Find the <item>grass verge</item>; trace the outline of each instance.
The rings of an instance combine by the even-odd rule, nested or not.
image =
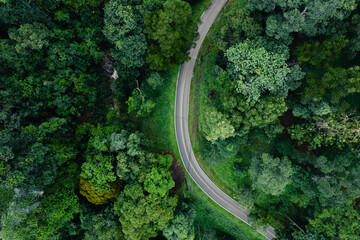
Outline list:
[[[206,228],[215,229],[219,233],[225,233],[229,234],[233,237],[238,240],[249,240],[264,239],[264,237],[254,229],[241,221],[234,216],[230,213],[226,211],[209,198],[192,180],[188,175],[187,180],[187,186],[190,192],[188,194],[193,196],[194,201],[193,204],[196,210],[196,223],[202,225],[201,228]],[[221,236],[216,236],[220,239],[226,239]],[[197,239],[201,239],[201,236],[197,236]],[[199,231],[196,232],[199,234]]]

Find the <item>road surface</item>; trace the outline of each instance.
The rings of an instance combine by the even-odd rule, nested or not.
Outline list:
[[[178,147],[184,165],[188,173],[198,186],[214,201],[223,208],[250,226],[252,225],[248,218],[249,211],[244,208],[237,202],[231,198],[222,191],[211,181],[200,167],[196,160],[191,144],[188,125],[189,100],[191,80],[193,75],[193,70],[198,53],[204,39],[211,26],[220,12],[227,2],[227,0],[212,0],[210,4],[201,17],[202,22],[198,29],[200,35],[195,48],[190,49],[190,60],[181,65],[179,72],[177,83],[175,106],[175,128]],[[258,230],[262,235],[268,239],[272,239],[276,238],[273,227],[269,227],[267,232],[265,232],[261,229]]]

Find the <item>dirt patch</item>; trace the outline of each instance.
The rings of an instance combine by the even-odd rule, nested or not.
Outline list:
[[[285,112],[284,113],[283,115],[279,117],[279,119],[281,123],[281,125],[282,125],[286,128],[288,128],[292,126],[293,125],[297,124],[297,119],[293,114],[291,109],[290,109]]]
[[[175,156],[174,152],[165,152],[164,155],[171,155],[173,160],[172,163],[172,164],[169,169],[171,173],[172,179],[174,180],[175,184],[175,186],[170,190],[175,191],[181,188],[185,179],[185,173],[184,169],[179,161]]]
[[[93,121],[91,120],[93,120],[96,113],[96,111],[94,109],[90,108],[86,108],[78,120],[79,123],[89,123]]]

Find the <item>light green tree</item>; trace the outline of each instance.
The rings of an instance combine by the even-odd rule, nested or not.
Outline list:
[[[280,195],[285,191],[285,187],[292,182],[292,178],[293,172],[292,168],[291,163],[287,157],[279,158],[273,158],[269,153],[264,153],[259,156],[253,156],[251,164],[250,173],[252,181],[252,185],[254,189],[258,189],[263,191],[268,194],[275,195]]]
[[[224,140],[228,138],[229,137],[235,136],[235,130],[231,123],[227,118],[225,115],[218,111],[215,107],[211,107],[205,106],[202,112],[201,117],[200,131],[201,130],[207,140],[213,143],[217,140],[219,139]]]
[[[27,49],[40,50],[44,47],[48,46],[49,44],[49,40],[53,35],[53,34],[44,24],[35,22],[32,24],[25,24],[21,25],[19,29],[15,30],[16,29],[11,29],[13,30],[9,31],[9,35],[10,39],[14,40],[17,42],[15,48],[17,52],[22,53]]]
[[[161,197],[156,194],[145,195],[144,191],[141,185],[137,184],[130,184],[124,188],[114,205],[115,214],[119,216],[119,218],[125,238],[131,240],[139,240],[148,239],[156,236],[158,231],[164,229],[168,223],[173,218],[173,214],[177,201],[177,197]]]
[[[258,38],[254,40],[248,39],[228,49],[225,54],[229,62],[229,72],[232,79],[236,81],[236,91],[247,97],[248,102],[259,100],[261,96],[268,92],[273,95],[283,97],[283,98],[287,97],[289,90],[294,90],[301,85],[300,84],[299,80],[304,77],[304,73],[301,72],[299,65],[289,68],[286,62],[289,57],[289,53],[287,47],[283,45],[277,45],[263,38]]]
[[[164,197],[168,192],[168,190],[175,186],[175,184],[171,177],[170,173],[167,169],[157,168],[153,167],[155,168],[152,168],[151,172],[147,174],[144,183],[144,189],[151,194],[158,194],[162,197]]]
[[[334,209],[335,208],[325,209],[321,212],[316,213],[314,219],[309,221],[308,229],[328,239],[335,239],[354,240],[359,238],[360,234],[360,216],[358,211],[349,206],[346,207]]]
[[[114,160],[112,156],[94,155],[96,156],[91,156],[87,157],[87,161],[82,164],[82,169],[81,176],[84,178],[89,180],[93,186],[94,189],[98,191],[105,192],[109,191],[111,188],[111,183],[115,181],[116,177],[113,168],[114,170],[113,164]]]

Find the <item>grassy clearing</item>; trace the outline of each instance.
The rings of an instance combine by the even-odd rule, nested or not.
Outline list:
[[[175,133],[174,116],[175,101],[176,89],[176,85],[179,68],[179,65],[173,65],[164,75],[165,82],[163,86],[164,91],[161,91],[161,93],[156,100],[156,105],[153,114],[148,118],[144,122],[142,131],[150,138],[156,143],[155,150],[160,151],[174,151],[176,154],[177,146]]]

